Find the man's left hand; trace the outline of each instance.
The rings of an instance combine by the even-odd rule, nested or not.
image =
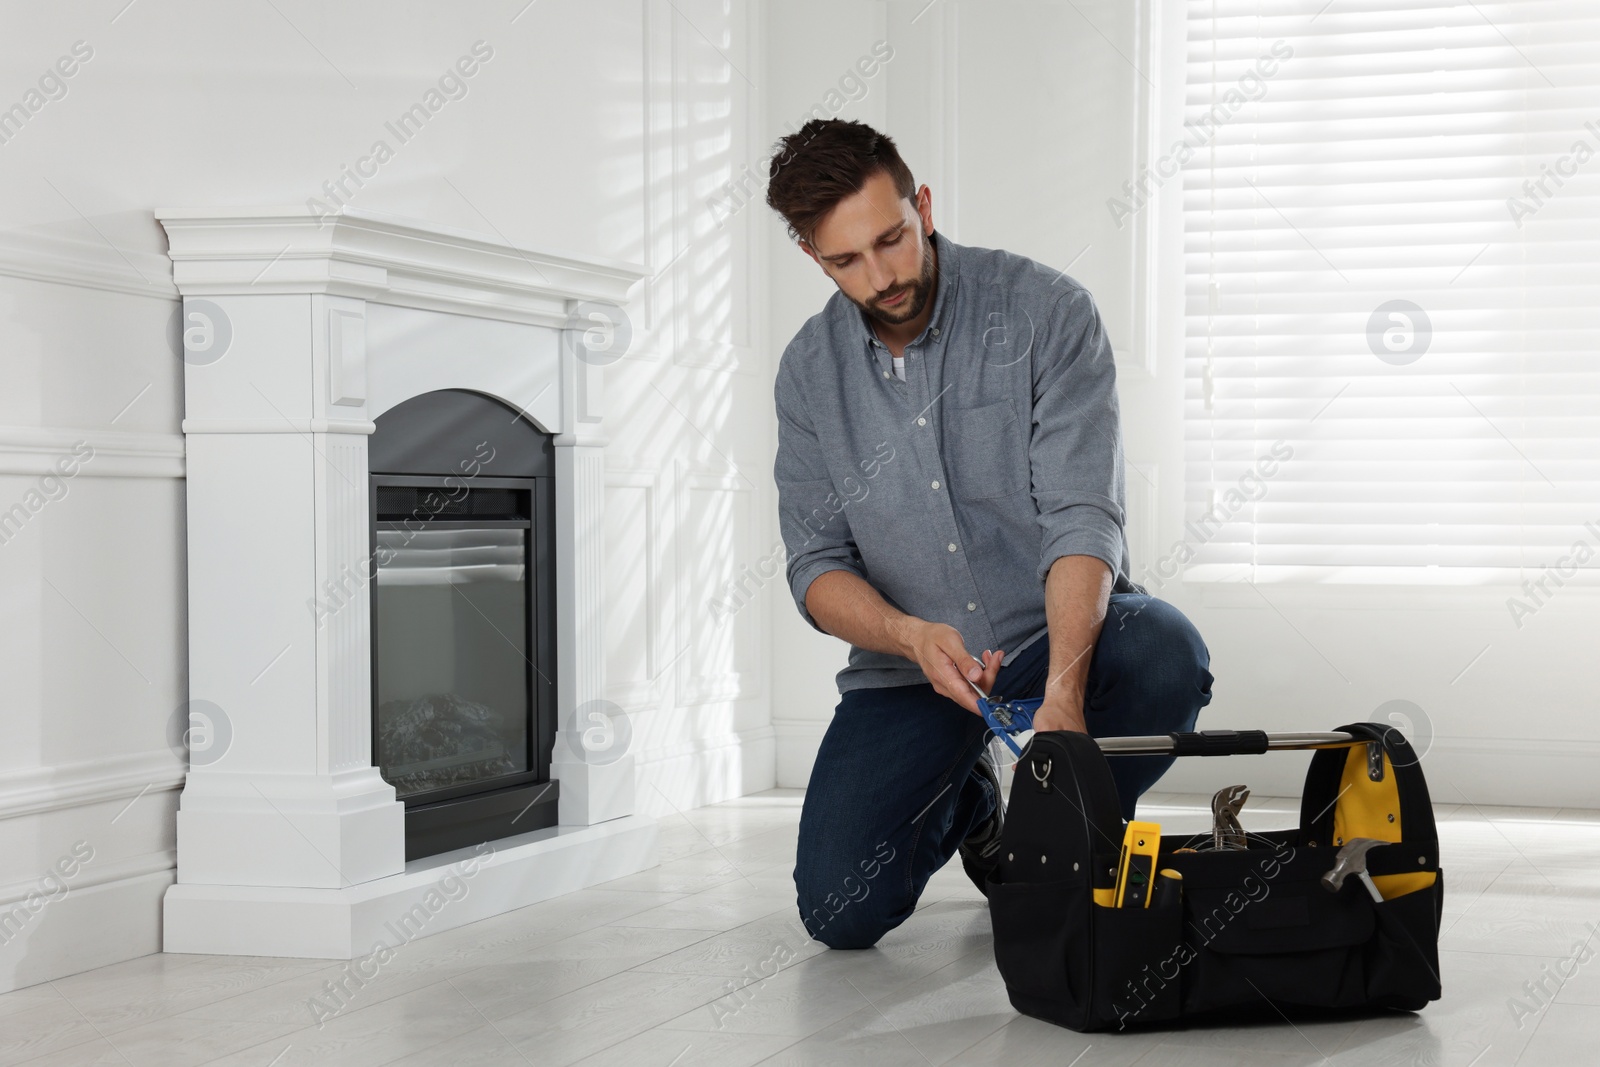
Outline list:
[[[1061,699],[1052,699],[1047,697],[1033,716],[1034,731],[1065,730],[1087,733],[1081,703],[1073,704]]]

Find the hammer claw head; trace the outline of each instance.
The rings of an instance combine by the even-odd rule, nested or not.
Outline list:
[[[1367,853],[1374,848],[1391,843],[1370,838],[1352,838],[1340,848],[1333,866],[1322,878],[1323,885],[1331,891],[1336,892],[1340,890],[1346,878],[1352,875],[1361,876],[1367,875],[1366,866]]]

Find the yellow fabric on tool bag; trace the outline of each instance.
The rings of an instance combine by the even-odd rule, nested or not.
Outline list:
[[[1371,838],[1391,843],[1403,841],[1400,802],[1392,765],[1386,752],[1382,756],[1383,765],[1382,780],[1374,783],[1368,772],[1367,745],[1360,744],[1349,747],[1342,775],[1334,817],[1334,844],[1337,848],[1353,838]],[[1373,883],[1384,898],[1389,899],[1432,886],[1437,876],[1434,870],[1385,875],[1371,875]]]

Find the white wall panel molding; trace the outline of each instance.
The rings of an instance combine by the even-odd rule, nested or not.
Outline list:
[[[0,819],[23,817],[111,801],[131,799],[146,792],[170,791],[183,785],[186,767],[170,751],[160,750],[58,765],[0,770]]]
[[[115,248],[105,242],[80,240],[62,236],[10,230],[0,232],[0,276],[4,276],[173,301],[179,295],[172,279],[172,266],[167,257],[159,253]]]
[[[678,545],[679,617],[677,631],[686,650],[676,666],[676,703],[682,706],[749,699],[759,695],[763,687],[765,618],[755,600],[759,591],[748,578],[742,590],[737,583],[759,556],[752,534],[755,527],[753,508],[758,495],[744,476],[686,470],[677,477],[677,528],[690,533]],[[713,599],[733,606],[714,611]]]
[[[185,475],[185,449],[182,435],[47,427],[0,426],[0,475],[37,476],[59,472],[58,462],[73,455],[81,445],[93,450],[91,458],[77,461],[75,476],[181,478]]]
[[[608,615],[607,636],[613,646],[606,666],[606,697],[629,713],[657,707],[666,697],[664,668],[672,654],[665,647],[672,628],[663,520],[663,475],[660,469],[608,468],[606,472],[608,543],[635,549],[625,558],[614,552],[606,570]],[[636,502],[618,501],[619,496],[636,495]],[[620,528],[637,521],[634,529]],[[636,640],[638,648],[625,647]],[[638,668],[631,674],[624,672],[630,667]]]

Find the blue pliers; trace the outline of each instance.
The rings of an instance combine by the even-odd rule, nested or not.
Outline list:
[[[1011,735],[1033,730],[1033,715],[1043,703],[1043,698],[1006,700],[1002,697],[991,697],[969,679],[969,683],[978,695],[978,707],[989,729],[1003,740],[1013,753],[1020,758],[1022,752]]]
[[[992,702],[986,698],[979,698],[978,705],[989,728],[1004,741],[1014,754],[1020,758],[1021,750],[1011,735],[1033,730],[1033,715],[1043,703],[1042,698],[1008,700],[998,699]]]

